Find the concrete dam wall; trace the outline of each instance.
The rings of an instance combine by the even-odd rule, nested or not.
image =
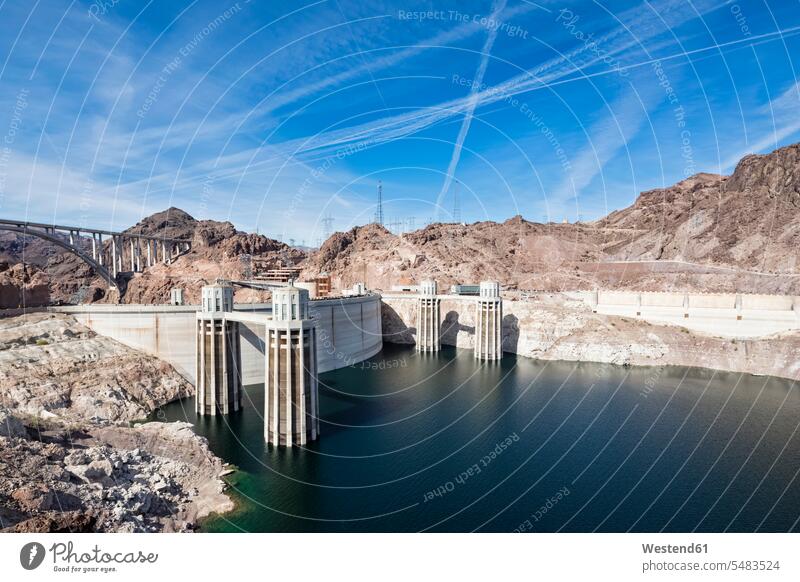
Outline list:
[[[197,306],[141,305],[88,305],[51,308],[51,310],[71,314],[80,322],[99,334],[107,336],[128,346],[158,357],[170,363],[191,382],[195,384],[195,338]],[[318,371],[323,372],[340,368],[357,363],[374,355],[382,349],[381,296],[371,294],[362,296],[330,299],[314,300],[310,302],[310,313],[317,326]],[[243,384],[263,383],[264,378],[264,325],[248,323],[240,325]],[[271,307],[267,304],[236,304],[233,310],[271,313]]]

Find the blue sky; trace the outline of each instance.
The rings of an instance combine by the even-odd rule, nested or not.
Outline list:
[[[386,219],[420,227],[430,220],[451,220],[456,193],[463,221],[504,220],[518,213],[532,220],[590,220],[630,204],[641,190],[668,185],[698,171],[729,173],[739,158],[800,140],[800,93],[794,55],[800,55],[800,3],[794,0],[586,2],[499,0],[488,2],[354,2],[350,0],[202,2],[109,0],[90,2],[50,0],[0,3],[0,112],[0,216],[121,229],[158,210],[175,205],[200,218],[230,220],[242,229],[314,245],[323,234],[322,218],[331,215],[335,231],[372,221],[378,180],[382,181]]]

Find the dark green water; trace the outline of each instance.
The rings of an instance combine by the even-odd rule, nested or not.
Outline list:
[[[625,368],[598,364],[542,362],[507,355],[500,364],[475,363],[471,352],[446,348],[438,355],[418,355],[412,348],[389,346],[367,363],[321,375],[322,439],[304,450],[267,447],[263,442],[263,386],[247,386],[243,410],[228,417],[197,418],[192,398],[163,407],[161,418],[191,421],[219,456],[242,469],[231,481],[239,507],[234,513],[205,522],[205,531],[540,531],[797,531],[800,512],[800,390],[787,380],[684,368]]]

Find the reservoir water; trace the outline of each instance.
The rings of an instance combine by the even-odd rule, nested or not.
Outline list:
[[[677,367],[630,368],[588,363],[544,362],[508,355],[499,363],[475,362],[472,352],[445,347],[439,354],[417,354],[413,348],[389,345],[368,362],[320,375],[321,439],[305,449],[268,448],[263,441],[263,385],[246,386],[243,410],[227,417],[195,417],[193,398],[165,405],[153,418],[191,421],[217,454],[240,470],[228,478],[238,509],[203,523],[204,531],[394,531],[605,532],[644,531],[798,531],[800,514],[800,389],[789,380]]]

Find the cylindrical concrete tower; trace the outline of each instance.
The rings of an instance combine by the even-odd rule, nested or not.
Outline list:
[[[497,360],[502,358],[502,302],[499,283],[494,281],[482,281],[480,285],[479,296],[476,303],[477,310],[476,314],[475,343],[475,349],[474,354],[476,359]]]
[[[440,300],[437,296],[437,282],[429,279],[421,282],[419,289],[416,346],[416,350],[424,352],[435,352],[440,350]]]
[[[309,295],[308,290],[290,286],[274,289],[272,293],[272,320],[266,325],[265,348],[266,355],[265,376],[265,420],[264,435],[267,443],[287,446],[304,445],[319,438],[319,416],[316,339],[316,330],[308,312]]]
[[[201,415],[225,414],[239,410],[241,403],[241,357],[239,327],[237,322],[226,321],[225,314],[233,310],[233,287],[229,285],[216,284],[202,287],[202,310],[197,312],[196,347],[196,412]]]
[[[184,305],[183,290],[182,288],[172,288],[170,294],[170,305],[180,306]]]

